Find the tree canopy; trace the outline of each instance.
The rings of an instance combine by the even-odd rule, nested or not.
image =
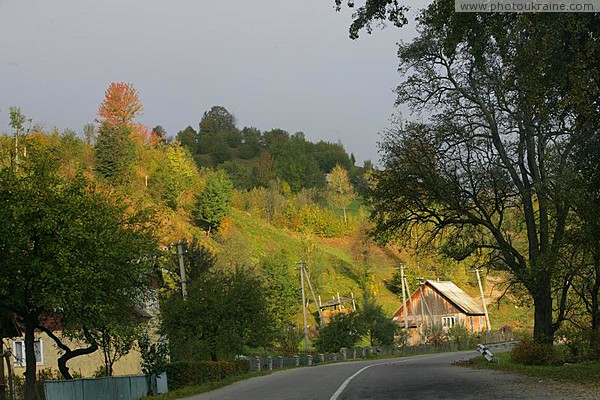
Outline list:
[[[489,252],[489,266],[510,271],[515,281],[527,288],[534,301],[535,314],[534,337],[539,341],[552,342],[554,332],[566,317],[570,272],[561,268],[560,255],[565,243],[565,232],[571,220],[570,180],[574,173],[570,161],[574,146],[586,132],[580,128],[598,111],[597,84],[598,58],[590,58],[588,53],[598,54],[598,18],[566,13],[557,25],[557,16],[528,14],[467,15],[454,14],[451,1],[436,1],[421,15],[421,35],[411,43],[399,46],[400,68],[407,78],[398,87],[398,102],[408,104],[416,111],[436,110],[429,123],[408,123],[390,130],[382,145],[384,170],[375,173],[376,184],[370,194],[379,238],[385,240],[397,234],[409,234],[416,228],[429,232],[429,239],[443,234],[452,238],[462,237],[463,258],[478,248]],[[581,75],[582,70],[593,72]]]
[[[122,311],[122,307],[132,307],[137,299],[141,299],[152,265],[151,260],[156,248],[148,213],[144,211],[131,211],[128,201],[108,197],[98,191],[84,178],[66,179],[57,175],[51,153],[36,158],[37,164],[23,163],[18,172],[5,168],[0,171],[0,246],[3,255],[0,259],[0,306],[16,314],[25,327],[27,391],[32,392],[35,379],[34,330],[42,327],[42,319],[55,314],[66,330],[70,327],[93,326],[95,321]]]

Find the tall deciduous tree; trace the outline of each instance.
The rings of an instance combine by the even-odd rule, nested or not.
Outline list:
[[[598,59],[589,58],[590,49],[598,49],[598,19],[592,15],[565,14],[558,16],[528,14],[466,15],[454,14],[452,1],[440,0],[432,4],[421,18],[421,34],[413,43],[400,46],[401,69],[408,77],[398,88],[399,102],[408,104],[417,110],[432,109],[437,111],[431,124],[409,124],[389,134],[382,145],[385,170],[375,173],[376,184],[372,193],[373,215],[380,239],[418,227],[427,227],[432,237],[439,234],[462,235],[470,231],[471,241],[465,250],[485,249],[493,254],[496,266],[510,271],[515,280],[526,287],[534,302],[534,338],[541,342],[552,343],[554,332],[567,315],[566,297],[570,284],[559,261],[559,255],[565,244],[565,230],[569,223],[571,201],[568,183],[573,173],[568,162],[574,146],[582,137],[581,120],[589,119],[597,102],[588,87],[597,87],[596,74],[584,74],[580,71],[598,71]]]
[[[196,153],[198,143],[197,142],[197,133],[190,125],[183,130],[178,132],[176,136],[176,140],[192,154]]]
[[[120,82],[118,83],[111,83],[105,93],[105,97],[99,108],[97,122],[104,124],[108,124],[117,126],[121,126],[125,125],[132,126],[134,119],[138,117],[141,113],[143,108],[138,97],[137,91],[132,84]]]
[[[350,204],[355,197],[355,192],[347,171],[341,165],[336,165],[328,176],[327,195],[328,200],[334,207],[343,209],[344,222],[347,223],[346,207]]]
[[[112,184],[120,184],[125,183],[129,180],[132,169],[133,162],[135,161],[136,147],[131,137],[131,127],[124,125],[102,124],[98,131],[98,136],[94,148],[95,164],[95,168],[99,175],[105,178]]]
[[[146,261],[157,246],[150,230],[148,214],[143,212],[130,213],[127,202],[116,199],[110,199],[97,192],[82,177],[68,181],[58,176],[50,162],[52,153],[39,158],[41,164],[31,165],[23,164],[18,173],[8,169],[0,170],[0,271],[0,307],[15,313],[24,326],[26,358],[26,399],[35,399],[36,362],[34,348],[34,329],[43,329],[42,318],[55,312],[66,326],[84,326],[100,316],[105,316],[143,296],[145,277],[151,266]]]
[[[214,228],[218,228],[223,218],[227,215],[232,197],[233,184],[224,171],[220,170],[208,174],[203,191],[196,196],[196,206],[193,212],[195,221],[198,225],[207,227],[209,232]]]
[[[162,308],[162,328],[174,345],[179,339],[187,340],[191,338],[206,348],[212,361],[217,361],[222,354],[239,354],[245,345],[264,346],[272,340],[272,321],[263,292],[263,283],[257,276],[244,269],[237,269],[231,273],[218,270],[202,274],[189,284],[187,300],[182,299],[178,292],[165,301]]]

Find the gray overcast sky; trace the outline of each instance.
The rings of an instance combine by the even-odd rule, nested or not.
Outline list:
[[[396,41],[410,39],[415,33],[414,23],[400,30],[390,27],[370,35],[363,33],[356,42],[347,38],[351,12],[334,12],[334,0],[211,0],[0,0],[0,132],[8,132],[8,107],[19,105],[25,115],[46,127],[71,128],[79,132],[85,123],[93,121],[105,90],[111,82],[128,81],[137,88],[144,108],[140,121],[150,127],[160,124],[172,135],[189,125],[197,129],[202,113],[214,105],[223,105],[237,116],[239,126],[253,125],[261,129],[282,128],[290,132],[303,131],[309,140],[341,141],[360,160],[378,160],[376,145],[379,133],[388,126],[395,98],[392,91],[400,79],[397,72]],[[412,15],[426,3],[414,2]]]

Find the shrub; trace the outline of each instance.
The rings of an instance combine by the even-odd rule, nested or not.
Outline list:
[[[318,335],[314,341],[315,346],[319,352],[323,353],[328,352],[336,352],[343,348],[351,348],[359,341],[363,333],[362,325],[357,312],[345,313],[341,312],[333,315],[327,324],[318,328]]]
[[[430,344],[436,346],[440,345],[447,342],[447,338],[446,333],[443,328],[441,324],[434,324],[429,325],[425,325],[424,330],[421,335],[423,340],[426,344]]]
[[[512,361],[518,363],[526,365],[541,365],[560,364],[559,358],[553,345],[540,343],[529,339],[522,339],[511,351],[510,356]]]
[[[448,340],[456,344],[459,350],[463,350],[468,348],[473,347],[474,337],[465,325],[461,323],[457,323],[452,327],[448,329],[447,334]]]
[[[199,385],[208,382],[215,382],[220,381],[230,376],[243,374],[249,372],[249,365],[247,360],[240,360],[238,361],[218,361],[184,362],[184,361],[167,364],[166,368],[168,380],[168,385],[170,390],[174,390],[191,385]]]

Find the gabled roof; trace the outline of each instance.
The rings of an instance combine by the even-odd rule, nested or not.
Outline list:
[[[424,284],[429,286],[462,312],[469,315],[484,315],[483,308],[471,297],[451,281],[441,281],[427,280]],[[404,307],[403,303],[393,315],[396,316]],[[409,297],[418,296],[419,288]]]
[[[484,314],[482,307],[471,297],[451,281],[441,281],[427,280],[426,283],[462,311],[466,314]]]

